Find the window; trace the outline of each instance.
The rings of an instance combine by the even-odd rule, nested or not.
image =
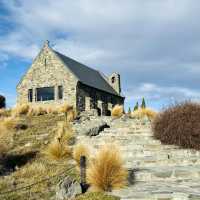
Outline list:
[[[30,89],[28,91],[28,102],[32,102],[33,100],[33,91],[34,90]]]
[[[41,88],[37,88],[36,91],[36,100],[39,101],[43,101],[54,100],[54,87],[45,87]]]
[[[112,77],[111,82],[112,80],[112,84],[115,83],[115,77]]]
[[[63,86],[58,86],[58,99],[62,99],[63,97]]]

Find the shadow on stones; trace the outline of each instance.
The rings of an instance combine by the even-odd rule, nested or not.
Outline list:
[[[16,167],[21,167],[35,158],[37,153],[39,152],[35,151],[33,152],[28,152],[24,154],[12,155],[14,154],[9,154],[0,159],[0,176],[11,173],[11,172],[15,171]]]
[[[129,169],[128,172],[128,176],[127,181],[128,179],[128,185],[133,185],[135,182],[135,172],[139,171],[137,170],[139,169]]]

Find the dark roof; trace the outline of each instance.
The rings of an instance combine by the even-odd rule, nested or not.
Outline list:
[[[102,90],[115,95],[120,96],[109,84],[105,79],[102,74],[98,71],[93,69],[70,58],[56,51],[54,51],[56,54],[62,61],[72,72],[78,79],[80,82],[84,84],[97,89]]]

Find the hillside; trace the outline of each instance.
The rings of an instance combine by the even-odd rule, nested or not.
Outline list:
[[[69,162],[65,159],[58,161],[53,162],[47,159],[43,153],[43,151],[55,135],[56,130],[57,122],[64,120],[64,115],[59,115],[48,114],[46,115],[26,117],[28,116],[22,116],[20,119],[20,124],[23,124],[27,126],[27,129],[23,130],[14,130],[13,142],[13,146],[9,151],[5,159],[4,164],[4,171],[0,179],[0,193],[4,191],[10,190],[14,190],[19,187],[25,186],[36,182],[45,178],[48,178],[66,170],[71,167]],[[43,183],[35,185],[31,189],[27,188],[14,192],[10,192],[7,194],[3,195],[0,199],[29,199],[50,199],[50,197],[55,195],[55,186],[63,176],[63,173],[61,175]],[[76,174],[75,170],[71,170],[70,174],[76,178]],[[30,168],[31,165],[35,167]]]
[[[151,129],[151,123],[147,118],[139,119],[132,119],[126,116],[120,118],[87,116],[86,115],[70,124],[73,129],[76,140],[76,144],[82,143],[89,148],[91,154],[94,155],[100,148],[106,144],[115,144],[120,151],[124,159],[126,168],[129,172],[129,182],[128,187],[118,190],[113,190],[111,194],[119,197],[123,200],[137,200],[135,199],[147,200],[151,199],[158,200],[193,200],[200,199],[200,183],[199,179],[200,175],[200,155],[199,151],[182,149],[176,146],[170,145],[162,145],[160,141],[154,139]],[[21,116],[18,122],[19,126],[13,130],[13,144],[11,148],[4,159],[4,165],[0,164],[2,173],[0,177],[0,190],[1,199],[9,200],[20,199],[18,200],[33,199],[55,199],[56,186],[61,179],[68,175],[79,181],[79,173],[74,161],[66,158],[59,160],[50,160],[44,153],[48,145],[53,139],[57,131],[57,123],[65,120],[64,114],[46,114],[38,116]],[[108,125],[95,136],[88,136],[84,133],[89,127],[97,124],[103,121]],[[111,200],[116,198],[110,196],[106,197],[101,194],[89,194],[79,199],[87,200],[99,197],[99,199]],[[23,187],[34,183],[38,183],[29,187]],[[1,195],[4,191],[8,191],[8,193]],[[23,188],[16,191],[14,191],[19,188]],[[90,130],[95,131],[95,129]]]

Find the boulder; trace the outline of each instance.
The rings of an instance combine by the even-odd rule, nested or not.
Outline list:
[[[106,128],[109,128],[108,124],[105,121],[101,120],[91,120],[86,123],[82,124],[78,127],[77,132],[79,134],[89,136],[93,136],[100,135],[98,134]]]
[[[75,180],[73,180],[73,179],[69,177],[65,177],[64,180],[60,181],[57,186],[56,191],[56,200],[69,200],[73,199],[78,195],[82,193],[82,189],[80,183],[79,183]]]

